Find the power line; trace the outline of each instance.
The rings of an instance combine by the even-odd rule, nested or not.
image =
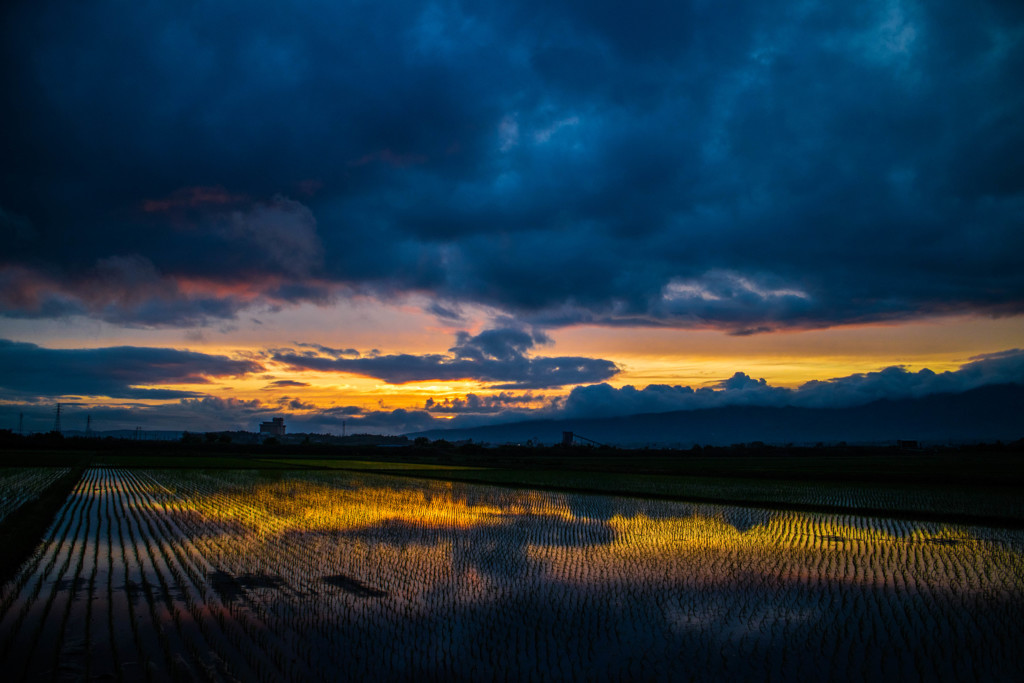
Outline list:
[[[61,424],[61,420],[62,404],[58,402],[56,406],[55,413],[55,418],[54,431],[59,434],[62,433]]]

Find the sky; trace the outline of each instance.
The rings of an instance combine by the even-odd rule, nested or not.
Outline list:
[[[0,28],[0,429],[51,430],[56,402],[64,404],[64,429],[92,429],[256,430],[260,421],[280,415],[294,431],[397,433],[542,416],[597,416],[735,403],[842,405],[1024,380],[1024,43],[1024,6],[1016,2],[649,2],[635,7],[616,2],[186,2],[15,2],[3,3]]]

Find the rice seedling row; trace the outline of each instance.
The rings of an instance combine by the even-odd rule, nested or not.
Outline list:
[[[376,678],[429,680],[509,678],[604,679],[692,678],[696,680],[917,678],[949,680],[1015,679],[1024,675],[1021,655],[1024,534],[1014,531],[898,520],[562,494],[345,473],[286,473],[171,471],[132,472],[94,468],[70,497],[42,547],[4,591],[0,635],[3,658],[28,675],[58,671],[134,678],[293,680]]]
[[[913,559],[919,564],[930,561],[933,553],[921,558],[913,558],[913,547],[941,548],[950,549],[959,541],[950,537],[951,529],[930,525],[924,525],[886,520],[880,529],[871,526],[879,526],[878,520],[859,518],[830,518],[821,516],[791,515],[791,519],[775,525],[790,539],[791,551],[807,550],[823,565],[803,568],[819,578],[814,587],[822,590],[830,585],[830,580],[858,586],[873,584],[887,585],[890,591],[914,589],[919,578],[911,576],[900,582],[900,573],[888,571],[897,568]],[[870,601],[863,597],[854,596],[848,605],[840,602],[840,615],[850,615],[851,620],[865,610],[870,613],[883,614],[888,604],[885,600],[880,603],[874,595]],[[745,576],[730,574],[727,566],[724,571],[716,571],[713,565],[711,573],[750,582],[755,586],[766,582],[749,577],[770,576],[765,567],[748,568]],[[263,529],[272,537],[280,532],[280,515],[268,515]],[[892,550],[892,538],[902,539],[903,553],[895,557],[876,557],[880,550]],[[215,503],[211,502],[212,507],[221,510],[227,509],[223,483],[210,486],[218,490]],[[974,567],[973,563],[962,563],[949,565],[953,572],[949,587],[957,588],[957,568]],[[402,586],[402,576],[383,577],[382,585]],[[322,508],[319,504],[307,500],[304,512],[308,523],[311,511]],[[230,513],[230,517],[237,521],[251,516],[251,509],[244,513],[237,511]],[[735,616],[728,612],[723,612],[724,619],[749,619],[749,615],[740,614]],[[838,552],[846,560],[838,565],[831,557]],[[500,596],[500,585],[495,587],[493,579],[488,593],[494,597],[496,587]],[[637,544],[646,543],[647,534],[638,534]],[[768,537],[769,549],[776,546],[778,540]],[[691,529],[691,533],[699,540],[702,531]],[[708,536],[713,537],[719,530],[711,528]],[[244,495],[240,498],[245,501],[253,500],[252,496]],[[368,507],[376,509],[389,509],[375,504]],[[595,577],[588,576],[581,580],[594,582]],[[793,604],[797,600],[787,597],[786,604]],[[595,578],[599,583],[607,578],[599,575]],[[946,535],[940,538],[931,537],[940,532]],[[636,576],[627,571],[632,582]],[[892,637],[883,633],[883,637],[890,641]],[[564,565],[573,566],[571,562],[559,562]],[[358,571],[358,567],[350,567],[349,571]],[[580,531],[581,525],[576,525],[575,531]],[[631,539],[627,535],[624,540],[628,543]],[[939,623],[934,617],[930,623]],[[196,490],[203,496],[201,487]],[[820,609],[831,606],[825,603]],[[239,565],[239,570],[244,570],[244,565]],[[907,615],[900,615],[906,622]],[[866,563],[862,561],[862,557],[868,558]],[[429,578],[429,574],[417,574]],[[770,517],[772,513],[761,513]],[[926,629],[929,624],[922,622]],[[247,553],[238,557],[248,557]],[[840,531],[847,535],[841,536]]]
[[[69,468],[2,468],[0,472],[0,520],[27,502],[34,499],[53,483],[69,472]]]
[[[13,609],[6,609],[0,627],[4,662],[23,678],[50,677],[60,674],[75,678],[87,676],[153,680],[188,679],[230,680],[241,678],[257,680],[245,663],[261,656],[245,639],[245,654],[230,643],[217,620],[218,601],[201,580],[197,589],[184,572],[175,572],[146,528],[144,509],[123,473],[90,469],[72,495],[39,553],[6,588],[16,597],[9,600]],[[232,619],[230,628],[239,629],[238,622]]]

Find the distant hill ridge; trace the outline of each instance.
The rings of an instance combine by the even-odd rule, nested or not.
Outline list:
[[[771,444],[836,443],[874,443],[910,440],[925,442],[948,442],[1011,441],[1024,437],[1024,384],[1000,384],[986,386],[960,393],[935,394],[917,398],[879,400],[863,405],[839,408],[736,406],[631,415],[622,417],[533,420],[463,429],[432,430],[408,435],[439,439],[500,443],[533,441],[549,445],[561,441],[562,431],[572,431],[602,443],[627,446],[666,445],[687,447],[691,445],[727,445],[760,441]]]

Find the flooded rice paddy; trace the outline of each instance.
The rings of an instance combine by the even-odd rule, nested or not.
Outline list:
[[[1024,531],[526,490],[344,473],[88,469],[35,554],[0,592],[0,660],[10,680],[108,678],[115,680],[765,680],[1024,680]]]
[[[0,520],[4,519],[8,514],[27,502],[39,496],[46,488],[69,472],[69,468],[54,468],[8,468],[0,469]]]

